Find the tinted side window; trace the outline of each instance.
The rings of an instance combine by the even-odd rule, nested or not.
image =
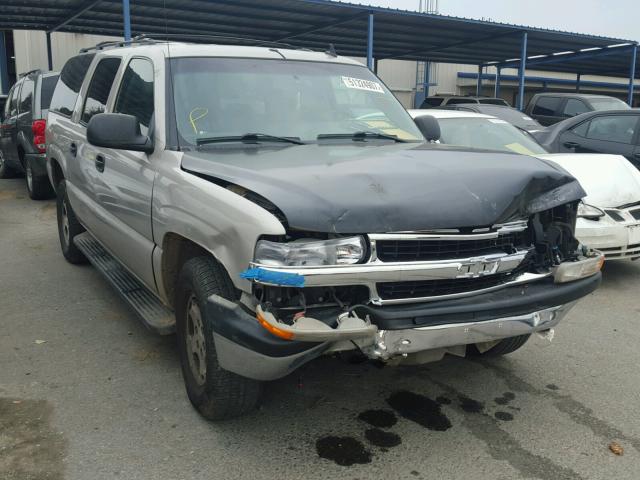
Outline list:
[[[561,98],[557,97],[539,97],[533,109],[532,113],[535,115],[553,116],[557,110],[561,102]]]
[[[25,78],[20,94],[18,109],[20,115],[24,114],[31,115],[32,104],[34,95],[34,80],[27,78]]]
[[[127,114],[135,116],[141,124],[141,130],[143,134],[147,134],[151,121],[154,110],[154,106],[153,81],[154,77],[153,66],[149,60],[139,58],[135,58],[131,60],[124,73],[114,110],[114,112]]]
[[[70,116],[73,112],[78,95],[88,69],[95,54],[87,54],[74,57],[67,61],[61,72],[59,81],[56,85],[50,105],[50,110],[55,111],[66,116]]]
[[[565,105],[563,113],[565,116],[572,117],[590,111],[586,104],[580,100],[570,98]]]
[[[105,112],[107,100],[120,64],[121,62],[119,58],[105,58],[99,62],[95,70],[88,89],[81,118],[82,123],[88,123],[93,115]]]
[[[50,75],[52,76],[43,77],[41,81],[41,89],[40,106],[41,110],[45,110],[49,109],[51,101],[58,79],[58,75]]]
[[[474,99],[460,98],[450,98],[447,102],[446,104],[449,105],[461,104],[470,103],[479,103],[478,100]]]
[[[15,98],[17,96],[19,85],[14,85],[16,86],[12,87],[8,95],[6,102],[4,111],[5,115],[5,118],[9,118],[12,114],[13,104],[17,104]]]
[[[426,98],[423,102],[421,106],[421,108],[435,107],[440,106],[443,102],[444,99],[435,97],[436,98],[431,97],[433,98]]]
[[[582,123],[575,127],[571,130],[573,133],[582,137],[586,137],[591,123],[592,122],[588,121]]]
[[[587,138],[597,140],[611,141],[620,143],[631,144],[632,142],[639,117],[634,115],[614,116],[602,116],[592,119],[587,134]]]

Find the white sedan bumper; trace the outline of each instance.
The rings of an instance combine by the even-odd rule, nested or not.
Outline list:
[[[604,253],[606,260],[635,260],[640,258],[640,220],[635,219],[630,213],[623,210],[616,210],[618,221],[608,214],[598,220],[591,220],[583,218],[578,218],[576,226],[576,236],[581,243],[591,248],[596,249]]]

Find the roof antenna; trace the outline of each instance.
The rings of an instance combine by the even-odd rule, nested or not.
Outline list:
[[[336,57],[338,56],[336,52],[335,47],[333,43],[330,43],[329,45],[329,49],[325,51],[325,53],[331,56]]]

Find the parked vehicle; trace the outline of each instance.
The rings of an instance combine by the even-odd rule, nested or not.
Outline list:
[[[9,95],[0,94],[0,122],[4,121],[4,117],[5,111],[4,113],[6,103],[8,96]]]
[[[478,104],[510,106],[507,101],[501,98],[493,97],[479,97],[467,96],[445,95],[438,95],[425,98],[425,99],[420,107],[421,109],[436,108],[459,104]]]
[[[273,48],[157,42],[147,40],[124,47],[106,47],[74,57],[66,63],[54,95],[47,128],[49,173],[56,188],[60,246],[71,264],[90,260],[110,281],[150,328],[163,334],[175,330],[189,400],[207,419],[221,419],[244,413],[257,403],[262,382],[279,378],[323,354],[352,350],[375,360],[431,361],[452,354],[502,355],[520,348],[533,332],[552,329],[578,300],[599,285],[602,255],[580,249],[572,231],[583,190],[575,179],[553,164],[529,157],[489,154],[429,144],[394,95],[363,64],[325,52]],[[431,132],[427,121],[421,131]]]
[[[438,120],[441,131],[440,143],[509,152],[518,152],[554,162],[566,170],[578,180],[587,194],[578,208],[578,217],[576,225],[576,236],[580,242],[605,254],[607,260],[637,260],[640,256],[640,173],[621,155],[591,154],[550,154],[529,135],[494,117],[467,112],[456,112],[434,109],[427,112],[423,110],[410,110],[413,117],[429,115]]]
[[[512,107],[499,105],[475,104],[459,104],[442,108],[457,110],[474,112],[489,115],[506,121],[522,130],[532,134],[544,129],[539,123],[527,115]]]
[[[626,103],[619,99],[610,96],[573,93],[538,93],[533,96],[525,109],[525,113],[539,122],[542,126],[548,126],[569,118],[591,111],[621,110],[631,108]]]
[[[0,127],[0,178],[7,178],[20,173],[25,174],[29,196],[33,199],[43,199],[52,196],[53,192],[47,176],[46,166],[45,143],[45,133],[47,114],[52,95],[58,78],[58,73],[37,70],[25,73],[10,90],[4,111],[4,118]]]
[[[564,121],[534,134],[539,142],[550,152],[562,153],[566,152],[587,153],[606,153],[622,155],[628,159],[636,168],[640,168],[640,109],[628,109],[624,110],[586,113]]]

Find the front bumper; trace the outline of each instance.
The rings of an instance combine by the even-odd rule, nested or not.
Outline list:
[[[625,219],[622,223],[614,220],[607,215],[596,221],[580,218],[577,220],[576,229],[576,238],[583,244],[591,248],[601,251],[605,256],[606,260],[634,260],[640,258],[640,222],[629,215],[630,216],[624,216],[621,210],[621,218]]]
[[[361,307],[355,311],[360,318],[369,318],[376,330],[366,329],[357,340],[350,336],[361,347],[372,347],[373,351],[378,350],[381,343],[387,347],[383,354],[375,354],[380,358],[386,359],[393,356],[432,349],[492,341],[512,336],[528,334],[554,327],[567,313],[575,301],[595,290],[601,281],[601,273],[565,284],[555,284],[551,278],[528,285],[514,286],[472,297],[422,304]],[[208,299],[208,309],[214,319],[214,336],[219,365],[223,368],[243,376],[260,380],[272,380],[283,377],[307,362],[334,348],[338,342],[344,341],[338,334],[331,340],[319,342],[280,339],[270,333],[260,325],[255,316],[237,304],[214,295]]]

